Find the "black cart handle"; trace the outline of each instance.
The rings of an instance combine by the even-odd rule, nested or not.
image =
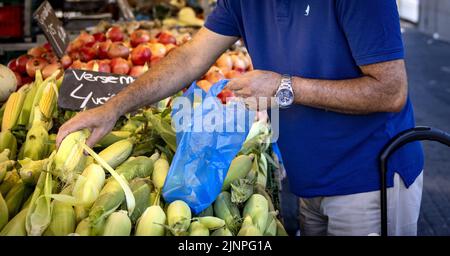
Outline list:
[[[392,138],[382,151],[379,157],[381,174],[381,187],[380,191],[381,201],[381,236],[387,236],[387,183],[386,185],[387,177],[387,161],[390,156],[397,150],[401,147],[411,142],[418,141],[426,140],[431,141],[436,141],[446,145],[450,147],[450,134],[444,132],[440,130],[428,127],[417,127],[405,131]]]

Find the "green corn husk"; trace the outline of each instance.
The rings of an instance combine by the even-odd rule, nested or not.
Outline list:
[[[254,156],[253,154],[249,155],[241,155],[233,159],[229,168],[222,187],[222,190],[227,190],[230,188],[230,184],[234,181],[240,179],[245,178],[252,167]]]
[[[21,211],[8,222],[3,228],[0,233],[0,236],[26,236],[27,234],[25,227],[25,222],[27,214],[28,209],[26,208]]]
[[[48,157],[51,153],[52,152],[56,150],[56,138],[57,134],[52,133],[54,134],[50,134],[48,135],[47,148],[47,156],[45,157]]]
[[[96,146],[98,146],[102,148],[105,148],[121,140],[129,138],[132,134],[131,132],[127,131],[113,131],[103,137],[97,144]]]
[[[102,236],[104,232],[105,227],[107,218],[106,217],[104,218],[100,218],[96,223],[92,223],[89,219],[89,226],[91,227],[91,231],[90,231],[92,236]]]
[[[158,205],[154,205],[147,208],[144,212],[141,217],[137,222],[135,236],[164,236],[165,232],[165,228],[164,226],[166,223],[166,215],[162,208]]]
[[[6,180],[7,173],[14,168],[15,161],[11,160],[7,160],[0,163],[0,183],[2,183],[5,178]],[[7,149],[3,150],[6,151],[10,151]],[[2,189],[1,191],[3,191]]]
[[[15,170],[9,171],[7,172],[3,181],[0,185],[0,191],[3,196],[6,197],[6,196],[9,191],[20,179],[20,177],[17,171],[17,170],[13,169]]]
[[[9,217],[9,213],[7,205],[2,195],[0,193],[0,231],[1,231],[3,227],[7,224]]]
[[[23,158],[29,158],[32,160],[39,160],[43,159],[47,156],[48,140],[48,133],[42,122],[34,122],[31,128],[27,133],[26,140],[23,146]]]
[[[89,164],[84,170],[80,176],[78,176],[73,189],[72,194],[78,204],[75,206],[81,206],[77,208],[88,208],[92,206],[92,205],[98,197],[103,186],[105,182],[105,173],[103,169],[100,165],[94,164]]]
[[[252,217],[250,216],[246,216],[248,217],[245,217],[241,228],[237,235],[238,236],[262,236],[262,234],[259,228],[252,222]]]
[[[20,179],[11,189],[8,193],[5,199],[8,209],[9,216],[15,216],[19,211],[23,202],[24,202],[25,190],[25,185]]]
[[[210,205],[210,206],[197,215],[197,217],[202,217],[213,216],[214,214],[213,205]]]
[[[276,216],[275,218],[274,214],[269,214],[268,217],[267,222],[267,226],[264,232],[264,236],[276,236],[277,234],[277,227]]]
[[[265,188],[266,188],[267,184],[267,174],[268,168],[267,161],[264,154],[260,154],[260,156],[258,160],[257,159],[258,169],[258,173],[256,183],[260,185]]]
[[[52,214],[51,209],[51,196],[53,188],[53,184],[52,175],[48,172],[42,172],[39,178],[28,209],[26,220],[26,226],[27,234],[31,236],[37,236],[41,235],[46,229],[50,223]]]
[[[185,202],[180,200],[177,200],[171,203],[170,203],[167,209],[167,220],[169,227],[174,235],[177,236],[181,235],[188,230],[191,220],[191,211],[189,207]]]
[[[231,200],[233,203],[240,204],[245,203],[250,197],[253,194],[254,190],[254,183],[246,179],[238,179],[240,180],[236,180],[231,183]]]
[[[0,163],[2,163],[8,160],[10,160],[9,158],[10,154],[10,150],[8,149],[4,149],[0,154]]]
[[[131,140],[129,139],[125,139],[120,141],[119,141],[109,146],[100,152],[98,155],[114,169],[115,168],[125,161],[131,154],[133,149],[133,144]]]
[[[133,179],[130,183],[130,187],[133,193],[135,199],[136,205],[132,214],[130,217],[132,223],[136,223],[139,217],[140,218],[143,213],[150,205],[149,199],[152,189],[151,180],[147,178],[135,178],[137,179]],[[126,204],[123,203],[121,208],[126,210]]]
[[[210,236],[209,229],[199,222],[192,222],[189,227],[188,234],[189,232],[189,236]]]
[[[240,224],[241,217],[240,212],[238,208],[235,204],[231,202],[231,196],[229,192],[223,191],[219,195],[214,203],[214,215],[225,221],[227,227],[233,234],[237,234],[240,228],[241,222]]]
[[[288,236],[288,234],[285,229],[282,223],[277,219],[276,218],[277,230],[277,236]]]
[[[257,194],[253,194],[250,198],[246,203],[243,212],[243,216],[245,217],[249,216],[253,219],[252,220],[255,225],[259,230],[262,234],[265,230],[267,225],[267,221],[269,212],[269,208],[268,203],[264,196]]]
[[[99,196],[93,205],[89,212],[89,219],[92,225],[94,225],[100,221],[106,219],[106,217],[117,209],[121,205],[125,198],[125,195],[122,188],[119,183],[114,179],[110,177],[101,191]]]
[[[2,151],[6,149],[9,149],[10,151],[10,159],[16,159],[17,149],[17,140],[10,130],[6,130],[8,131],[1,131],[0,134],[0,151]]]
[[[153,183],[157,190],[161,191],[164,185],[170,166],[167,160],[167,159],[161,157],[157,160],[156,161],[154,165],[154,169],[152,175],[152,179]]]
[[[18,161],[21,166],[20,170],[19,171],[20,176],[24,183],[31,186],[36,185],[37,182],[39,178],[41,172],[47,169],[48,159],[46,159],[34,161],[29,158],[24,158],[26,159],[20,160]]]
[[[131,230],[132,226],[131,221],[127,214],[127,211],[120,210],[111,214],[107,219],[103,233],[103,236],[128,236],[131,234]]]
[[[233,236],[232,232],[227,228],[225,227],[221,228],[220,228],[214,231],[211,235],[212,236]]]
[[[65,236],[74,232],[76,227],[76,219],[75,212],[73,206],[67,203],[61,202],[53,199],[52,206],[52,214],[50,223],[43,235],[46,236]],[[71,189],[72,188],[68,187],[60,193],[66,195],[71,193]]]
[[[35,81],[30,87],[28,92],[25,98],[21,112],[18,119],[17,124],[21,126],[27,126],[29,122],[30,115],[33,108],[33,103],[38,87],[38,83],[39,85],[42,81],[41,82],[39,76],[40,75],[36,76]]]
[[[88,218],[84,218],[86,219],[82,219],[78,224],[76,228],[75,233],[81,236],[90,236],[92,235],[90,223]]]
[[[197,221],[210,230],[215,230],[223,227],[226,225],[225,221],[217,217],[211,216],[208,216],[204,217],[199,217],[192,219],[196,221]]]

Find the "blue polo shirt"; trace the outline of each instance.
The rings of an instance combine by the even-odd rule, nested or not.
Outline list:
[[[255,69],[266,70],[308,78],[332,80],[353,79],[362,76],[359,66],[400,59],[404,57],[403,43],[400,30],[399,17],[395,0],[368,1],[356,0],[219,0],[217,6],[207,20],[205,27],[222,35],[242,37],[253,61]],[[348,115],[300,105],[296,105],[280,112],[280,137],[278,141],[290,183],[292,192],[299,196],[306,197],[341,195],[380,190],[380,173],[377,158],[384,145],[396,134],[415,125],[413,109],[409,98],[404,108],[400,113],[377,113],[366,115]],[[394,172],[398,172],[407,186],[412,184],[423,168],[423,153],[420,143],[412,143],[397,151],[389,160],[388,185],[392,187]]]

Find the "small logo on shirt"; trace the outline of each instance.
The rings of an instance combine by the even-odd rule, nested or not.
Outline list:
[[[310,12],[310,5],[308,4],[304,14],[305,16],[309,16]]]

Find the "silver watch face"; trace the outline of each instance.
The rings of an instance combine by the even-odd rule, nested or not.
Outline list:
[[[276,95],[278,105],[282,107],[286,107],[292,104],[294,100],[294,96],[291,90],[287,89],[282,89],[278,91]]]

